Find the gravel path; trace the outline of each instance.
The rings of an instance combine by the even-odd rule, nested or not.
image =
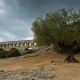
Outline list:
[[[80,74],[79,76],[80,72],[80,68],[70,67],[64,66],[66,67],[58,67],[60,66],[56,67],[55,66],[53,67],[42,67],[32,68],[28,68],[17,70],[13,70],[5,72],[0,72],[0,80],[80,80]]]

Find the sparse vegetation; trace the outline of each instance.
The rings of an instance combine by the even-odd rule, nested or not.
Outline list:
[[[4,72],[4,70],[0,70],[0,72]]]

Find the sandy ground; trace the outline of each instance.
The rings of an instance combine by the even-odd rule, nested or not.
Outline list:
[[[0,59],[0,70],[9,71],[10,70],[14,70],[28,68],[44,67],[51,67],[58,68],[58,70],[56,74],[56,75],[60,75],[65,76],[66,75],[66,77],[70,75],[72,75],[74,77],[75,74],[76,76],[76,78],[70,80],[80,80],[80,63],[63,63],[64,58],[65,60],[65,55],[62,55],[52,51],[50,52],[48,52],[48,53],[33,57],[25,58],[20,58],[22,57],[16,58],[2,59]],[[80,54],[78,54],[74,56],[77,58],[80,62]],[[52,63],[52,61],[54,62],[58,62],[56,64]],[[65,79],[68,80],[70,79]],[[65,75],[63,75],[64,73]],[[59,80],[58,78],[57,80]]]
[[[64,60],[64,56],[59,55],[61,54],[58,55],[57,53],[53,52],[48,52],[48,53],[37,56],[33,57],[25,58],[14,58],[4,59],[0,59],[0,69],[5,70],[13,70],[23,68],[27,68],[25,67],[29,68],[33,67],[46,66],[52,66],[54,65],[50,62],[53,61],[59,61],[59,62],[63,60]],[[64,65],[63,63],[62,65]],[[59,66],[58,64],[57,66]]]
[[[64,60],[66,56],[64,55],[59,54],[55,52],[51,51],[52,52],[48,52],[48,53],[33,57],[25,58],[20,58],[22,57],[16,58],[2,59],[0,59],[0,71],[1,69],[4,70],[12,70],[24,68],[30,68],[42,66],[53,66],[51,67],[58,66],[65,66],[76,67],[80,67],[80,63],[63,63],[63,59]],[[80,54],[74,56],[80,61]],[[58,63],[56,63],[56,65],[53,63],[51,62],[57,62],[58,61]]]

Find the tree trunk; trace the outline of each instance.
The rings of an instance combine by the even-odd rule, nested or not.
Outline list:
[[[75,60],[74,53],[71,49],[69,50],[68,50],[66,59],[65,60],[65,61],[70,62],[79,62],[76,58]]]
[[[77,45],[77,41],[72,42],[70,45],[66,45],[65,42],[58,42],[59,47],[63,49],[66,53],[67,57],[65,60],[65,61],[70,62],[79,62],[76,58],[75,60],[74,53],[75,49],[76,51]]]
[[[65,45],[65,42],[58,42],[59,47],[63,49],[66,53],[67,55],[67,59],[66,57],[65,61],[70,62],[79,62],[76,58],[75,60],[74,53],[75,49],[76,51],[77,46],[77,42],[75,41],[73,42],[69,45]]]

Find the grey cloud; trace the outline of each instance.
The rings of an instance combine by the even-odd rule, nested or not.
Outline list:
[[[41,15],[45,16],[44,15],[48,12],[51,12],[61,8],[72,8],[79,9],[80,5],[80,0],[0,0],[0,33],[1,31],[0,37],[0,41],[4,40],[5,41],[16,40],[25,39],[32,38],[33,36],[33,34],[30,28],[31,28],[32,24],[32,23],[35,19],[37,17]]]
[[[70,0],[4,0],[5,6],[6,6],[6,10],[9,12],[8,17],[17,18],[25,20],[29,19],[27,20],[29,20],[33,18],[38,17],[38,16],[46,14],[48,12],[50,12],[58,9],[61,8],[65,7],[66,8],[79,8],[80,1],[78,0],[72,0],[74,1]]]

